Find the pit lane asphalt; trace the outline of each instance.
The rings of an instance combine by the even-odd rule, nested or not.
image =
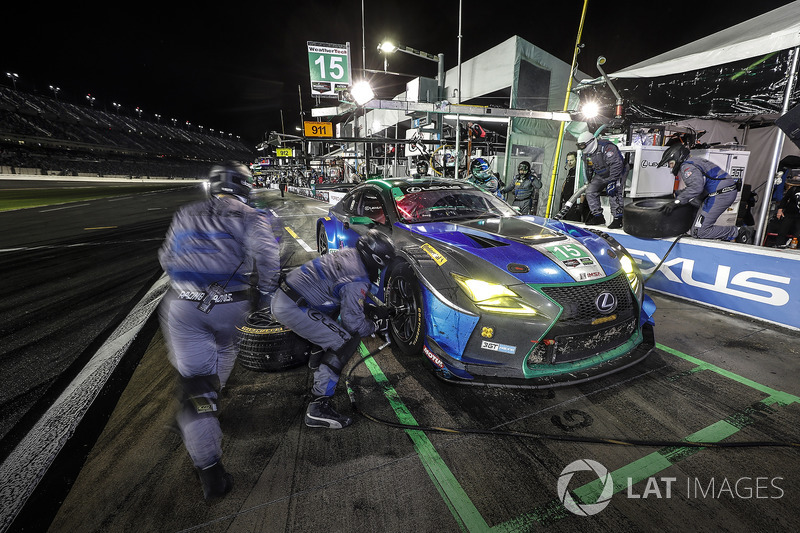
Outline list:
[[[63,502],[32,497],[21,516],[30,530],[46,529],[48,512],[56,512],[48,531],[531,531],[643,531],[798,531],[800,522],[795,503],[800,491],[800,466],[796,448],[712,449],[614,446],[539,439],[404,431],[371,422],[356,414],[354,425],[340,432],[308,428],[301,422],[312,377],[305,367],[279,373],[256,373],[237,366],[224,396],[220,418],[224,433],[224,462],[235,478],[235,490],[214,505],[204,504],[198,482],[179,437],[163,429],[172,416],[172,375],[161,334],[156,329],[98,440],[82,451],[87,457]],[[426,426],[465,427],[563,435],[670,440],[735,441],[797,441],[800,418],[797,333],[653,294],[657,304],[656,325],[657,352],[640,364],[600,381],[548,391],[526,391],[453,386],[437,381],[422,359],[386,349],[354,372],[353,387],[359,407],[381,418]],[[314,221],[322,211],[314,201],[267,190],[264,200],[286,227],[280,248],[296,264],[316,255],[305,248],[314,241]],[[595,471],[578,471],[567,481],[564,467],[582,459],[595,460],[611,474],[613,496],[598,514],[582,517],[564,509],[558,490],[559,479],[588,502],[594,502],[603,487]],[[352,411],[341,385],[335,401],[344,412]],[[378,341],[367,339],[367,349]]]

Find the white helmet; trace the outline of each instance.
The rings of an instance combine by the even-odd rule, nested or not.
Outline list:
[[[576,143],[576,147],[580,150],[587,154],[591,154],[596,150],[597,146],[597,140],[593,134],[589,131],[585,131],[579,135]]]

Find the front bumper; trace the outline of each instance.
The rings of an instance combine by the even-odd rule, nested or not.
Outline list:
[[[655,349],[654,328],[650,323],[643,325],[641,333],[641,341],[629,350],[615,357],[604,358],[603,353],[596,357],[600,360],[595,364],[587,364],[587,360],[582,361],[542,365],[548,369],[548,373],[524,378],[486,375],[487,367],[470,368],[474,365],[464,364],[451,358],[428,337],[424,352],[434,366],[435,376],[447,382],[462,385],[476,385],[493,387],[542,389],[573,385],[601,378],[623,370],[644,360]],[[480,370],[481,374],[472,374],[471,370]]]

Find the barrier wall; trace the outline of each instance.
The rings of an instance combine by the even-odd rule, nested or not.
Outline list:
[[[655,268],[667,252],[675,239],[641,239],[622,232],[607,231],[635,257],[646,280],[645,288],[795,329],[800,329],[800,275],[800,251],[785,249],[780,250],[719,241],[711,241],[684,237],[679,240],[659,269],[654,273]]]

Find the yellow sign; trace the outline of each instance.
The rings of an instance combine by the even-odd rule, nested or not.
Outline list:
[[[438,266],[442,265],[448,260],[438,252],[432,245],[426,243],[420,246],[437,264]]]
[[[276,152],[277,157],[293,157],[293,149],[291,148],[278,148],[277,147]]]
[[[304,121],[304,132],[305,136],[318,137],[333,137],[333,127],[331,122],[322,122]]]

